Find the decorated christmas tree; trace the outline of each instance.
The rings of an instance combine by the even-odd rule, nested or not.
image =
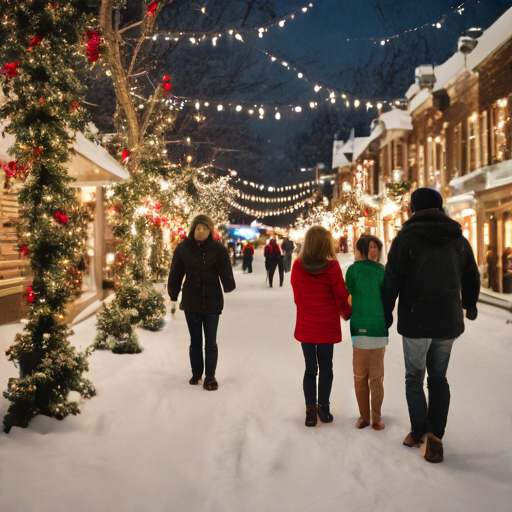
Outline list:
[[[6,124],[5,132],[13,134],[17,139],[10,151],[14,159],[8,166],[13,171],[9,178],[24,183],[19,195],[20,209],[20,251],[29,256],[34,279],[26,291],[29,321],[21,334],[16,335],[14,343],[7,351],[7,357],[19,367],[20,377],[11,379],[4,395],[11,403],[3,422],[6,433],[14,426],[26,427],[35,415],[44,414],[60,419],[80,412],[80,402],[70,398],[70,392],[81,398],[89,398],[95,394],[94,386],[82,376],[88,370],[87,353],[77,353],[68,340],[72,332],[65,323],[66,305],[74,299],[79,290],[83,250],[81,229],[83,221],[66,167],[71,155],[76,130],[84,130],[87,118],[80,102],[84,92],[81,78],[86,62],[82,39],[93,21],[93,13],[99,9],[99,2],[71,0],[50,3],[39,0],[4,0],[0,5],[0,40],[1,86],[7,101],[0,107],[0,117]]]

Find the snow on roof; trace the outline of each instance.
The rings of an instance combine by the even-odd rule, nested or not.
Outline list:
[[[492,25],[488,28],[478,40],[478,45],[467,57],[467,69],[471,71],[481,64],[512,37],[512,8],[510,8]],[[434,71],[436,78],[436,82],[434,86],[434,92],[444,89],[465,71],[464,56],[461,52],[457,52],[444,63],[434,67]],[[419,88],[416,84],[412,84],[407,93],[407,96],[410,100],[409,112],[413,112],[417,108],[430,97],[430,92],[424,89],[419,92]]]
[[[91,172],[95,174],[99,174],[98,179],[110,181],[121,181],[129,178],[129,172],[123,167],[101,146],[90,141],[81,133],[77,133],[74,147],[76,155],[72,156],[69,165],[70,175],[78,177],[80,183],[80,174]],[[4,138],[0,137],[0,161],[8,161],[14,159],[7,152],[10,147],[14,145],[15,141],[15,137],[11,134],[5,134]],[[0,131],[3,125],[0,122]],[[113,180],[111,176],[115,177]]]
[[[414,83],[409,87],[409,88],[405,95],[406,99],[410,99],[416,95],[421,90],[418,84]]]
[[[342,151],[345,145],[346,145],[344,141],[339,141],[335,140],[333,145],[333,149],[332,168],[342,167],[350,165],[350,163]]]
[[[411,116],[406,112],[397,108],[393,108],[391,111],[384,113],[378,118],[384,123],[387,130],[411,130],[413,129]]]
[[[355,162],[368,146],[371,141],[371,137],[355,137],[354,139],[350,139],[345,142],[341,141],[334,141],[333,150],[333,159],[332,168],[348,166],[351,163],[344,154],[348,153],[352,153],[352,162]]]
[[[354,146],[353,161],[355,162],[359,157],[366,149],[368,146],[370,142],[370,137],[356,137],[354,140]]]
[[[129,172],[123,167],[101,146],[90,141],[81,133],[77,133],[74,148],[76,152],[89,160],[94,164],[113,175],[123,180],[129,178]]]

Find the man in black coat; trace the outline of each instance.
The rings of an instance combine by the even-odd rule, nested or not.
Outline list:
[[[393,321],[392,313],[399,295],[397,330],[402,335],[406,373],[406,394],[411,424],[411,431],[404,440],[405,446],[420,447],[424,434],[428,434],[425,459],[430,462],[441,462],[443,458],[442,438],[445,432],[450,400],[450,393],[446,375],[453,342],[464,332],[463,308],[468,319],[473,320],[477,317],[477,304],[480,288],[480,276],[470,244],[462,234],[462,227],[444,213],[442,195],[433,189],[419,188],[411,196],[412,217],[405,223],[392,244],[388,259],[382,291],[383,304],[388,329]],[[423,387],[425,372],[428,372],[428,407]]]
[[[199,215],[194,218],[187,238],[175,248],[168,281],[168,291],[171,301],[175,304],[183,283],[182,304],[191,338],[190,353],[192,376],[189,382],[194,385],[198,383],[205,370],[204,389],[215,390],[219,388],[215,376],[218,354],[216,339],[219,319],[224,303],[221,282],[225,293],[233,291],[236,287],[228,251],[222,243],[213,239],[213,222],[207,215]],[[205,356],[203,362],[203,328],[205,337]]]

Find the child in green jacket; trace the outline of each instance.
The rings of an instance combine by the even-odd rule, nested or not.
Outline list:
[[[374,430],[384,430],[385,425],[381,418],[381,410],[384,394],[383,382],[384,374],[384,354],[388,341],[388,332],[384,317],[384,312],[381,297],[381,288],[383,283],[385,270],[384,266],[378,262],[382,248],[382,242],[375,236],[370,235],[361,237],[357,242],[354,250],[355,262],[348,269],[346,275],[346,286],[351,296],[353,312],[350,321],[350,326],[353,344],[353,365],[355,389],[360,415],[355,427],[361,429],[371,425]]]

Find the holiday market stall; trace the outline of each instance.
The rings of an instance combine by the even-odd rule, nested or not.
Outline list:
[[[68,319],[71,320],[92,303],[104,298],[103,285],[103,277],[104,269],[113,255],[113,238],[105,219],[104,206],[104,187],[128,178],[128,172],[102,147],[90,141],[82,134],[78,132],[74,148],[75,152],[68,164],[69,175],[77,180],[69,184],[75,189],[85,217],[84,238],[86,259],[81,270],[81,290],[76,300],[68,306]],[[25,315],[26,289],[31,282],[30,263],[25,249],[17,250],[16,222],[18,217],[17,195],[19,185],[15,183],[10,184],[7,170],[1,174],[3,185],[0,191],[0,324],[16,321]],[[7,151],[14,143],[14,136],[7,134],[0,141],[0,162],[7,166],[12,159]]]

